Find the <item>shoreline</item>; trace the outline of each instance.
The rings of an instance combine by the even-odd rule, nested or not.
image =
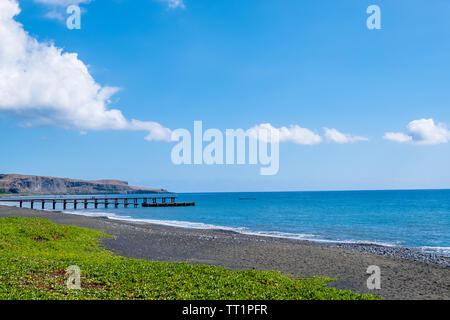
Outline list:
[[[268,227],[269,230],[260,230],[243,221],[234,226],[230,226],[224,222],[220,223],[211,219],[200,222],[195,222],[195,218],[180,220],[171,220],[169,216],[162,219],[154,219],[150,216],[144,218],[140,216],[130,215],[125,211],[114,212],[106,210],[88,210],[75,210],[58,208],[52,211],[47,204],[45,211],[79,215],[90,217],[104,217],[112,220],[140,224],[153,224],[178,228],[208,230],[223,230],[236,232],[242,234],[312,242],[358,250],[362,252],[371,252],[375,254],[385,255],[429,263],[435,263],[450,266],[450,246],[442,241],[438,242],[431,242],[426,240],[420,229],[417,237],[411,230],[407,233],[398,232],[398,237],[384,234],[384,229],[372,230],[365,233],[347,233],[341,230],[332,230],[329,235],[313,228],[309,230],[305,229],[294,231],[290,229],[283,231],[276,231],[277,228]],[[445,239],[446,233],[441,231],[438,239]],[[315,222],[321,225],[321,220]],[[25,204],[24,208],[31,207]],[[367,190],[358,190],[364,192]]]
[[[442,261],[435,261],[429,255],[406,248],[359,244],[335,244],[244,234],[226,230],[198,229],[179,228],[147,223],[133,223],[119,220],[49,211],[40,211],[0,205],[0,217],[11,216],[36,217],[49,219],[58,224],[74,225],[103,231],[108,234],[115,235],[117,239],[102,239],[104,246],[122,256],[157,261],[185,262],[199,264],[217,265],[233,269],[279,270],[283,273],[301,277],[306,277],[315,275],[333,277],[339,279],[328,286],[364,293],[376,294],[387,299],[450,299],[450,260],[442,257]],[[376,265],[380,267],[382,275],[382,290],[368,290],[365,283],[370,275],[365,272],[370,265]]]
[[[419,248],[394,245],[390,245],[368,241],[336,241],[324,239],[316,239],[285,236],[255,231],[238,231],[236,227],[232,227],[209,225],[205,225],[201,223],[190,223],[193,225],[204,225],[204,228],[199,226],[195,227],[182,224],[183,221],[163,221],[144,219],[128,219],[111,217],[104,213],[105,215],[100,214],[96,216],[81,213],[47,210],[36,210],[41,211],[54,213],[54,212],[71,215],[75,215],[121,222],[140,225],[154,225],[172,228],[177,228],[191,230],[209,230],[223,232],[229,232],[248,236],[263,237],[278,239],[283,239],[311,243],[316,243],[321,245],[359,251],[378,255],[387,256],[419,262],[442,265],[450,268],[450,256],[446,256],[438,253],[421,251]]]

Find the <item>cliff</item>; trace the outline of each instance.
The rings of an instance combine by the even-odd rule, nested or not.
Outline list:
[[[154,193],[164,193],[168,191],[161,189],[147,188],[132,186],[128,185],[128,182],[117,180],[104,180],[92,181],[63,178],[11,174],[0,174],[0,193],[27,194],[119,194]]]

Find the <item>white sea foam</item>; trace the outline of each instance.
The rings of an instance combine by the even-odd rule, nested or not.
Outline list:
[[[450,257],[450,247],[431,246],[424,246],[420,247],[421,250],[428,253],[433,253]]]
[[[318,235],[310,234],[289,233],[276,231],[254,231],[244,227],[231,227],[194,222],[185,221],[169,220],[138,219],[127,216],[117,215],[110,212],[76,211],[63,211],[66,213],[80,215],[99,217],[105,217],[110,219],[136,223],[161,225],[165,226],[189,229],[210,230],[219,230],[230,231],[242,234],[287,239],[310,241],[325,243],[371,244],[392,247],[396,246],[395,244],[377,241],[351,240],[339,240],[321,239]]]
[[[300,234],[275,231],[256,231],[243,227],[231,227],[194,222],[185,221],[169,220],[140,219],[132,218],[131,216],[119,215],[111,212],[93,211],[63,211],[64,213],[94,217],[102,217],[114,220],[118,220],[128,222],[147,224],[153,224],[174,227],[189,229],[214,230],[219,230],[230,231],[242,234],[287,239],[311,241],[323,243],[333,243],[358,244],[377,245],[391,247],[399,247],[399,244],[391,243],[380,241],[354,240],[338,240],[324,239],[317,235],[311,234]],[[424,252],[437,254],[450,257],[450,247],[428,246],[424,246],[416,248]],[[14,203],[4,203],[1,205],[16,206]],[[54,210],[46,209],[43,211],[52,211]]]
[[[132,216],[127,216],[117,215],[113,213],[109,212],[93,211],[61,211],[64,213],[76,215],[79,215],[93,217],[103,217],[105,218],[118,220],[129,221],[134,220],[130,217]]]

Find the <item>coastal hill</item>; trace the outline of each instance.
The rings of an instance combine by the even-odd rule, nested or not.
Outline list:
[[[0,174],[0,194],[57,194],[119,194],[154,193],[166,193],[168,190],[131,186],[127,182],[118,180],[100,180],[92,181],[64,178],[27,175],[9,174]]]

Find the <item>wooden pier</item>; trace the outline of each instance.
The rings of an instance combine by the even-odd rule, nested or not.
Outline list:
[[[21,209],[25,203],[30,203],[29,207],[32,209],[39,208],[43,210],[46,208],[46,204],[50,204],[52,209],[56,210],[57,204],[62,204],[63,211],[67,209],[68,205],[73,205],[73,209],[76,210],[80,208],[88,209],[89,207],[97,209],[100,207],[105,208],[113,207],[117,209],[120,205],[127,209],[130,205],[135,208],[139,207],[139,203],[141,200],[141,207],[168,207],[191,206],[195,206],[195,202],[176,202],[175,200],[178,196],[169,196],[141,197],[100,197],[78,198],[25,198],[21,197],[4,199],[0,199],[0,203],[2,202],[17,203]]]

